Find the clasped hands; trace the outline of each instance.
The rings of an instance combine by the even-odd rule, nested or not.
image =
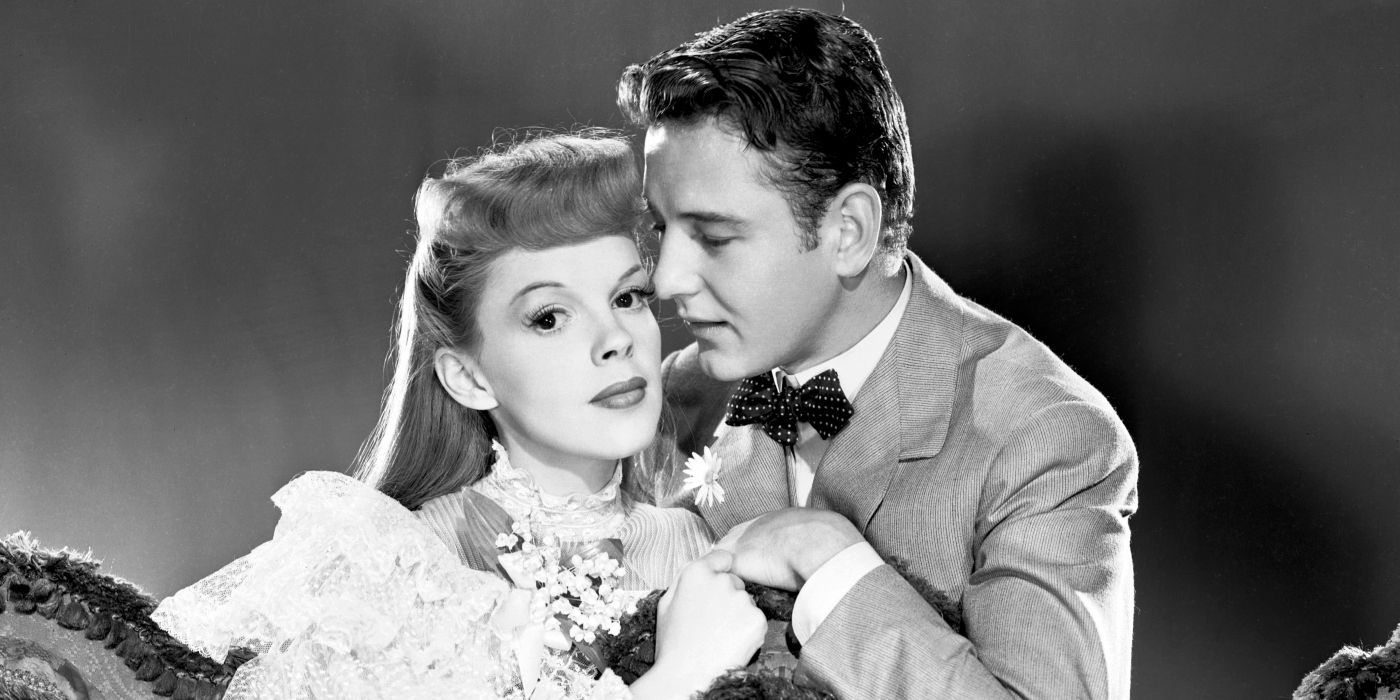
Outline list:
[[[734,527],[708,554],[686,566],[661,600],[658,608],[657,667],[666,667],[669,677],[681,673],[695,684],[690,687],[703,690],[713,678],[727,670],[745,665],[763,643],[767,625],[764,617],[744,591],[744,580],[795,592],[829,559],[864,538],[849,521],[834,512],[805,508],[790,508],[766,514]]]

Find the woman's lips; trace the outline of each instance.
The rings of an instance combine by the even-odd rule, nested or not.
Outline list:
[[[645,396],[647,381],[640,376],[612,384],[605,388],[591,399],[590,403],[606,408],[615,409],[631,407],[641,402]]]

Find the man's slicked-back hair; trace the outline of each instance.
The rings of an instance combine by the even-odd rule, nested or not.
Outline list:
[[[873,38],[861,26],[846,18],[812,10],[789,9],[753,13],[704,33],[693,40],[626,69],[618,85],[618,106],[635,127],[644,129],[662,123],[693,124],[714,117],[722,127],[738,129],[749,146],[769,156],[771,182],[785,194],[811,248],[815,243],[815,231],[829,203],[842,187],[857,181],[873,186],[882,196],[883,212],[881,249],[897,257],[905,249],[913,213],[914,173],[904,109]]]

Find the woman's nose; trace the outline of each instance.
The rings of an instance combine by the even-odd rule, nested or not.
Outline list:
[[[632,336],[623,325],[609,315],[600,328],[594,352],[594,362],[600,364],[616,357],[631,357],[633,352],[633,340]]]

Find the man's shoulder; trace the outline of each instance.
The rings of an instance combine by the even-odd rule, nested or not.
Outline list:
[[[979,393],[981,398],[1011,403],[1025,413],[1044,406],[1068,402],[1089,404],[1112,413],[1107,398],[1051,349],[1022,328],[993,314],[993,318],[973,323],[969,346],[977,350],[969,354],[968,361],[975,364],[972,374],[976,379],[968,389]],[[979,343],[977,337],[986,333],[988,342]]]
[[[1009,467],[1033,456],[1034,460],[1053,458],[1062,464],[1061,469],[1079,472],[1082,478],[1089,481],[1103,480],[1117,469],[1129,477],[1136,472],[1136,449],[1128,430],[1106,397],[1046,346],[1018,327],[1014,328],[994,350],[979,358],[970,374],[977,378],[969,382],[966,405],[977,407],[960,417],[973,429],[962,433],[982,435],[1008,458],[1004,465]]]
[[[1073,405],[1085,410],[1074,412],[1095,415],[1101,428],[1113,433],[1126,434],[1107,398],[1052,350],[1020,326],[976,302],[957,293],[925,266],[917,277],[924,286],[924,303],[934,310],[923,314],[909,330],[920,337],[935,336],[943,338],[945,347],[956,347],[956,359],[949,363],[931,357],[924,360],[928,372],[952,372],[955,376],[954,414],[951,420],[974,420],[988,436],[1004,435],[1041,411],[1051,407]],[[919,328],[920,323],[927,325],[944,324],[943,328]]]

